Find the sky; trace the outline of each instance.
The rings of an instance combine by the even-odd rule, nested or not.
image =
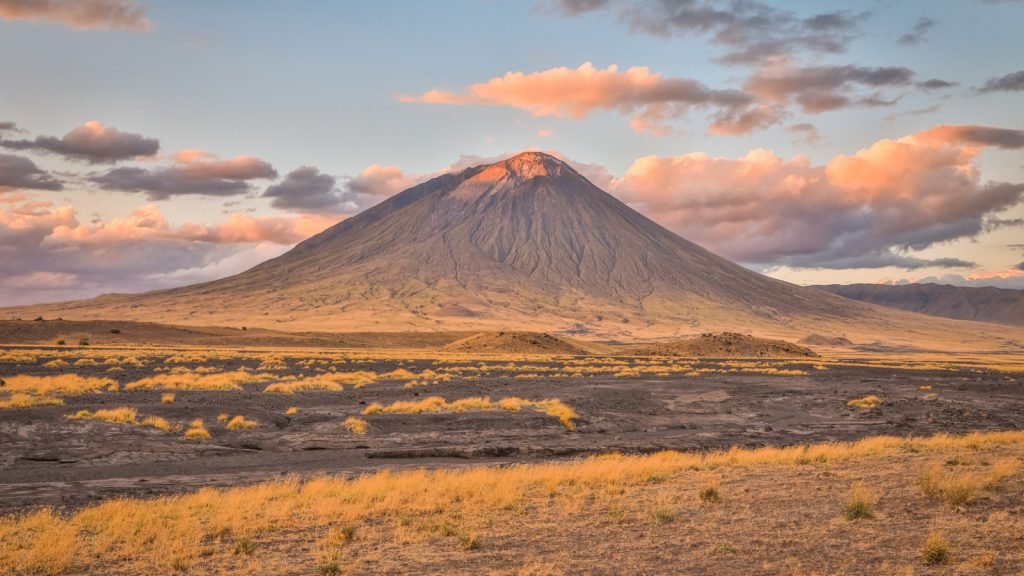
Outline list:
[[[1023,0],[544,0],[378,1],[0,0],[0,306],[167,288],[231,275],[286,251],[296,243],[425,179],[534,148],[556,154],[607,191],[676,233],[759,272],[799,284],[932,281],[962,285],[1024,288],[1024,24]]]

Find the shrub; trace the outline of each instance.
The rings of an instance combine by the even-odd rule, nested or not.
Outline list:
[[[247,537],[241,537],[235,543],[233,554],[238,555],[250,556],[255,552],[257,545],[256,541]]]
[[[120,334],[121,331],[120,330],[115,328],[116,329],[110,329],[110,333],[113,334]]]
[[[212,439],[212,437],[206,428],[202,419],[195,419],[190,423],[189,427],[182,436],[187,439],[195,439],[204,441]]]
[[[922,548],[922,558],[925,565],[931,566],[944,564],[949,561],[950,553],[948,545],[944,537],[940,534],[936,532],[931,532],[928,536]]]
[[[880,405],[882,401],[878,396],[873,395],[869,395],[862,398],[849,400],[846,404],[850,407],[855,407],[867,410],[873,409]]]
[[[354,417],[349,417],[343,422],[343,426],[351,432],[358,435],[362,435],[366,434],[369,428],[368,422],[362,419]]]
[[[251,420],[247,420],[243,415],[237,415],[227,423],[226,428],[230,430],[243,430],[252,429],[258,427],[258,422]]]
[[[64,340],[59,340],[55,343],[59,346],[64,346],[66,345],[66,341]]]
[[[844,503],[844,515],[846,519],[850,521],[864,519],[869,519],[873,517],[874,507],[876,499],[873,493],[863,485],[856,485],[849,492]]]
[[[707,504],[713,504],[721,501],[721,495],[717,486],[713,484],[707,484],[700,489],[699,496],[702,503]]]
[[[81,339],[78,344],[80,346],[89,346],[89,341],[86,339]]]
[[[674,510],[666,506],[660,505],[653,507],[649,512],[649,517],[654,523],[661,524],[666,524],[674,521],[676,515]]]

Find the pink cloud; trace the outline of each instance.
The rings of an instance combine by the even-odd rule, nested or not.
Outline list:
[[[487,105],[512,107],[527,111],[535,116],[551,116],[583,119],[595,111],[606,110],[633,116],[631,126],[634,130],[662,134],[672,131],[666,121],[686,115],[693,108],[713,110],[720,128],[718,133],[739,133],[744,125],[752,129],[762,127],[766,121],[765,112],[750,108],[754,105],[753,99],[742,91],[713,89],[695,80],[684,78],[667,78],[641,65],[621,71],[614,64],[602,69],[587,62],[576,68],[561,67],[532,73],[510,72],[481,83],[472,84],[459,93],[434,89],[417,96],[402,96],[400,101],[456,105]],[[744,114],[755,115],[746,119],[739,118]]]
[[[133,0],[0,0],[0,18],[8,20],[23,20],[35,22],[52,22],[79,29],[109,29],[148,30],[152,26],[146,16],[145,8]]]

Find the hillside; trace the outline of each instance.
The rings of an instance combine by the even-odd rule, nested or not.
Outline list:
[[[815,286],[820,289],[855,300],[940,317],[1024,326],[1024,290],[1005,289],[992,287],[964,287],[926,283],[899,285],[865,284]]]

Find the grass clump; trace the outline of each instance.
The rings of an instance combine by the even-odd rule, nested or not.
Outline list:
[[[13,393],[6,397],[0,397],[0,409],[21,409],[39,406],[62,405],[64,400],[50,396],[39,396],[31,394],[21,393]]]
[[[577,413],[570,407],[557,399],[549,399],[533,401],[515,397],[508,397],[495,402],[487,397],[472,397],[460,399],[449,402],[439,396],[431,396],[418,401],[398,401],[386,406],[376,402],[369,405],[362,411],[363,415],[384,414],[416,414],[450,412],[455,413],[477,411],[498,411],[519,412],[525,408],[533,409],[559,419],[560,423],[568,430],[576,429],[573,420],[578,417]]]
[[[227,422],[226,427],[229,430],[246,430],[258,427],[258,422],[251,420],[247,420],[243,415],[236,415]]]
[[[715,504],[721,502],[721,494],[717,485],[713,483],[708,483],[701,487],[699,491],[699,498],[703,504]]]
[[[950,557],[950,552],[948,544],[945,538],[940,534],[936,532],[931,532],[928,536],[922,548],[922,560],[925,565],[932,566],[944,564],[948,562]]]
[[[857,399],[852,399],[847,402],[847,406],[870,410],[875,408],[881,404],[882,400],[876,395],[870,395]]]
[[[201,373],[197,371],[183,371],[163,374],[159,374],[132,382],[125,386],[125,390],[153,389],[223,391],[241,390],[241,384],[261,381],[267,379],[266,375],[252,373],[245,370],[238,370],[229,372],[213,373]]]
[[[196,419],[190,422],[188,429],[184,433],[183,438],[205,441],[212,439],[212,436],[206,428],[202,419]]]
[[[236,540],[233,552],[236,555],[251,556],[255,551],[257,547],[256,541],[248,537],[242,537]]]
[[[297,414],[298,412],[298,408],[294,406],[287,408],[285,412],[286,417],[287,416],[293,416]]]
[[[844,503],[844,517],[850,521],[865,519],[871,519],[874,515],[874,508],[876,501],[875,495],[869,489],[863,485],[858,484],[852,488],[848,494]]]
[[[141,421],[141,425],[150,427],[170,433],[175,433],[181,430],[181,425],[173,424],[164,418],[156,416],[148,416]]]
[[[163,393],[160,400],[162,404],[173,404],[176,398],[174,393]]]
[[[65,418],[75,420],[91,420],[123,424],[136,424],[138,415],[136,408],[126,407],[121,407],[110,409],[101,409],[94,412],[84,409],[72,414],[64,416]]]
[[[366,420],[355,417],[349,417],[343,422],[343,426],[351,432],[358,435],[364,435],[368,432],[369,426],[368,422]]]

